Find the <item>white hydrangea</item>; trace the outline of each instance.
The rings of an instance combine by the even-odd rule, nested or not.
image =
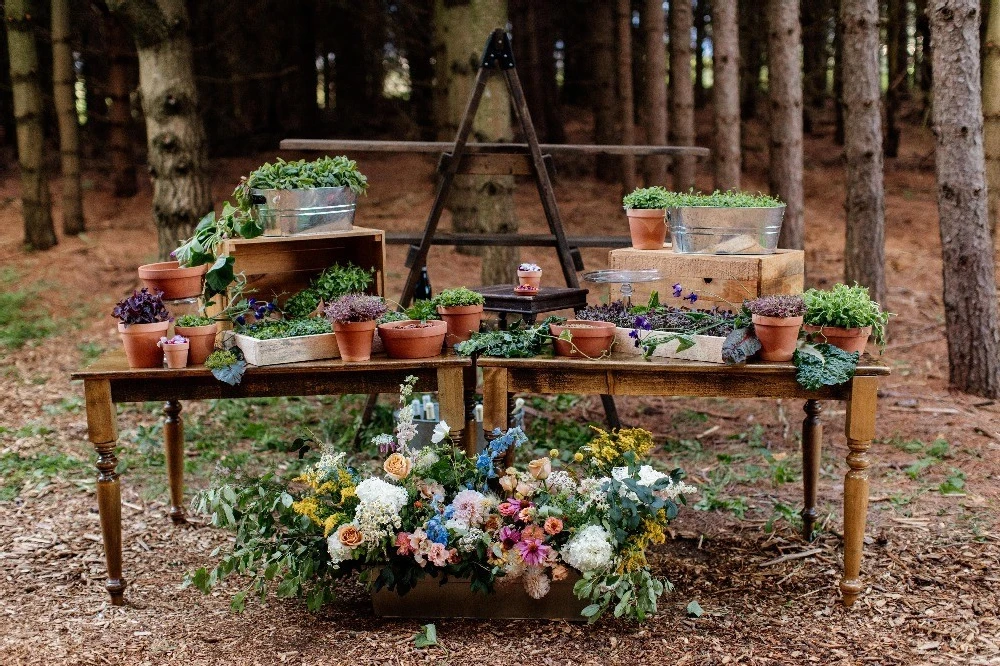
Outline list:
[[[546,478],[545,482],[550,492],[565,494],[570,494],[576,492],[577,488],[577,484],[569,473],[563,470],[558,470],[553,472]]]
[[[468,553],[475,551],[480,543],[488,540],[486,533],[481,529],[473,527],[468,529],[458,541],[458,547],[459,551]]]
[[[335,568],[342,562],[347,560],[352,559],[352,549],[342,544],[339,539],[338,534],[335,532],[327,538],[327,546],[331,561]]]
[[[563,560],[572,567],[582,572],[586,572],[601,568],[610,564],[613,552],[609,533],[600,525],[590,525],[579,532],[570,539],[560,552]]]
[[[391,508],[397,513],[401,511],[408,501],[407,491],[401,487],[387,482],[379,478],[371,477],[360,482],[356,488],[357,497],[362,505],[379,502]]]

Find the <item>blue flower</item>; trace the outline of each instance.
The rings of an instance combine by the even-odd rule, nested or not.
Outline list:
[[[672,287],[674,297],[680,297],[682,293],[682,287],[680,283],[675,283]]]
[[[496,474],[494,469],[492,457],[488,452],[483,452],[477,457],[476,464],[477,471],[483,474],[488,478],[495,478]]]
[[[445,519],[450,519],[454,517],[455,509],[453,505],[449,505],[444,509],[443,515]]]
[[[696,293],[692,292],[687,296],[683,298],[691,303],[691,304],[695,303],[698,299],[698,297]]]
[[[435,515],[428,523],[426,529],[427,537],[432,541],[443,545],[447,545],[448,539],[448,532],[446,527],[442,524],[440,515]]]
[[[648,330],[652,330],[652,325],[649,319],[644,316],[640,315],[635,318],[634,325],[636,329]]]

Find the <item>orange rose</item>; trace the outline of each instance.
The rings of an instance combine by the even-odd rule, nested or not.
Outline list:
[[[527,467],[529,473],[535,480],[544,480],[550,475],[552,470],[551,465],[551,460],[547,457],[530,461]]]
[[[364,542],[364,537],[355,525],[349,524],[343,524],[337,531],[337,537],[341,544],[349,548],[355,548]]]
[[[387,475],[397,481],[405,479],[410,473],[412,469],[413,460],[397,452],[390,455],[384,462],[383,468]]]
[[[548,517],[544,523],[544,531],[550,535],[555,535],[562,531],[563,527],[563,522],[558,517]]]

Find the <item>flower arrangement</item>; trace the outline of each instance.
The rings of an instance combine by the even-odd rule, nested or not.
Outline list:
[[[682,481],[680,469],[665,475],[649,466],[648,456],[654,445],[651,434],[641,429],[601,430],[563,466],[558,456],[533,459],[525,469],[497,466],[506,452],[528,441],[519,428],[496,432],[485,450],[473,459],[457,451],[449,439],[447,423],[438,424],[430,446],[418,450],[410,447],[416,431],[408,402],[416,379],[410,377],[401,388],[400,415],[393,434],[376,437],[374,441],[387,455],[378,474],[366,474],[349,465],[344,454],[325,446],[318,461],[289,484],[270,476],[242,486],[227,485],[207,491],[199,498],[200,509],[212,512],[213,524],[236,528],[236,542],[214,571],[197,570],[188,579],[206,593],[229,573],[249,575],[250,587],[237,595],[239,605],[248,593],[264,596],[276,580],[279,595],[305,595],[313,609],[332,597],[336,582],[352,572],[371,570],[371,585],[404,594],[426,576],[468,578],[473,592],[488,593],[499,586],[519,585],[534,599],[544,598],[554,581],[577,579],[573,589],[578,598],[591,601],[582,614],[593,621],[612,608],[614,616],[642,620],[656,611],[657,599],[671,584],[652,575],[645,553],[649,545],[664,542],[666,525],[678,514],[678,501],[696,489]]]
[[[125,298],[118,302],[111,313],[125,326],[140,324],[148,324],[166,322],[171,319],[170,315],[165,306],[162,299],[162,292],[151,293],[145,286],[140,290],[134,291],[132,295]]]
[[[348,294],[338,298],[327,306],[324,313],[329,321],[342,324],[357,322],[376,321],[387,312],[387,306],[381,297],[356,294]]]

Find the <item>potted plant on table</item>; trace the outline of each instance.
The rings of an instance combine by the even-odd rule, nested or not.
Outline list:
[[[767,361],[785,362],[792,360],[806,308],[802,295],[768,295],[746,302],[745,305],[752,314],[752,321],[755,334],[761,344],[760,359]]]
[[[188,338],[190,346],[188,361],[191,365],[203,364],[214,349],[219,328],[218,322],[211,318],[203,315],[188,314],[176,318],[174,330],[175,334]]]
[[[542,273],[541,267],[536,264],[527,262],[519,265],[517,272],[519,282],[519,286],[530,286],[536,289],[540,288],[540,284]]]
[[[716,191],[711,194],[694,193],[665,193],[665,206],[674,252],[704,254],[770,254],[775,252],[786,205],[778,199],[767,195],[731,191],[725,192]]]
[[[165,336],[161,337],[157,344],[163,352],[166,360],[167,367],[171,369],[181,369],[187,367],[188,363],[189,345],[188,339],[180,335],[175,335],[169,339]]]
[[[597,359],[609,353],[615,340],[616,327],[614,323],[573,319],[562,323],[551,323],[550,328],[551,334],[554,338],[554,348],[556,355],[563,357]]]
[[[448,333],[446,338],[449,344],[466,341],[470,338],[473,332],[479,331],[482,320],[485,302],[484,295],[463,287],[444,290],[432,300],[438,312],[447,325]]]
[[[386,352],[390,358],[405,359],[429,358],[440,355],[447,332],[447,324],[441,320],[431,320],[405,319],[390,321],[380,321],[377,326],[378,334],[382,341]]]
[[[173,300],[198,297],[202,292],[202,281],[209,268],[208,264],[190,266],[186,265],[182,266],[178,261],[158,262],[139,266],[138,273],[141,281],[145,287],[153,291],[160,291],[164,300]]]
[[[327,319],[332,323],[341,357],[344,361],[351,362],[367,361],[371,358],[372,346],[377,320],[388,311],[383,298],[357,294],[349,294],[339,298],[327,306],[324,313]]]
[[[144,286],[142,289],[119,301],[112,312],[113,316],[119,319],[118,329],[122,339],[130,368],[154,368],[161,367],[163,363],[163,352],[157,344],[162,336],[166,333],[170,323],[170,316],[163,303],[161,292],[152,293]]]
[[[802,295],[807,308],[804,319],[804,329],[812,339],[833,345],[848,352],[863,352],[870,336],[880,348],[884,347],[886,327],[890,313],[884,312],[878,303],[870,298],[867,288],[857,285],[851,286],[836,284],[831,290],[810,289]]]
[[[628,217],[633,248],[643,250],[663,249],[667,231],[665,214],[668,202],[666,189],[658,186],[645,188],[639,188],[623,198],[623,207]]]

